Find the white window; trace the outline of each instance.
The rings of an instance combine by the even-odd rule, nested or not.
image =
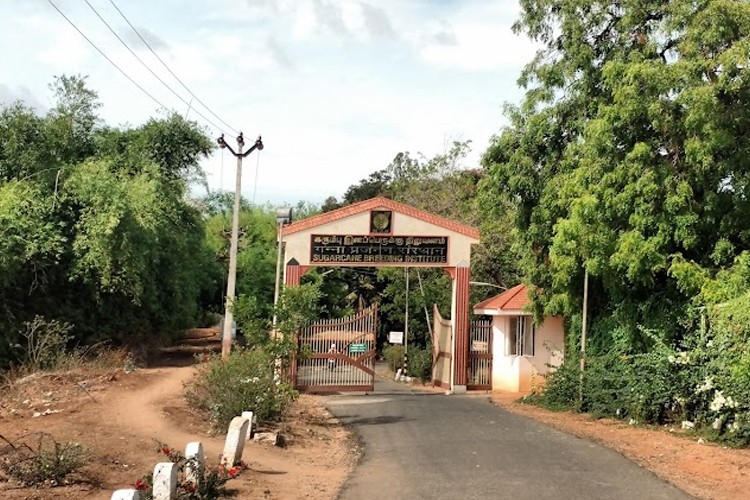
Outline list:
[[[511,317],[509,322],[510,326],[508,333],[508,355],[519,356],[534,356],[535,330],[532,317],[526,316],[519,316],[517,317]]]

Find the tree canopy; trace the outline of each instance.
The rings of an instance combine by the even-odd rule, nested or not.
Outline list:
[[[57,103],[42,117],[19,102],[0,110],[0,326],[0,366],[5,366],[20,354],[13,349],[24,322],[40,316],[73,324],[77,342],[107,339],[136,343],[142,336],[168,332],[194,324],[202,311],[201,296],[213,285],[211,276],[221,271],[204,243],[204,216],[186,198],[188,184],[200,174],[199,162],[214,146],[195,124],[174,114],[133,128],[105,128],[96,114],[100,106],[96,92],[87,87],[84,77],[60,76],[50,85]]]
[[[519,81],[527,90],[522,105],[508,108],[509,126],[497,136],[483,158],[491,182],[485,183],[487,195],[510,200],[516,208],[516,222],[521,243],[524,274],[537,291],[537,312],[579,314],[584,267],[592,275],[592,311],[639,346],[645,341],[638,329],[657,327],[666,337],[678,339],[687,328],[686,309],[707,279],[730,264],[747,247],[750,224],[748,209],[748,122],[750,115],[744,105],[750,95],[750,4],[724,0],[655,2],[642,0],[611,2],[564,0],[525,0],[515,30],[542,44],[542,48],[525,69]]]

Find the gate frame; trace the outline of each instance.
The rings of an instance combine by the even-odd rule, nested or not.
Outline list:
[[[302,392],[324,393],[333,392],[374,392],[374,360],[376,353],[378,318],[378,309],[377,304],[372,304],[372,311],[367,313],[373,316],[372,332],[362,332],[364,337],[372,333],[374,346],[356,359],[340,352],[336,353],[315,353],[306,359],[337,359],[355,367],[370,376],[370,385],[300,385],[298,378],[298,360],[293,360],[294,372],[293,384],[296,389]],[[331,322],[314,323],[304,329],[324,328],[328,326],[342,326],[348,323],[354,323],[364,313],[360,312],[356,314],[350,319],[338,324]],[[374,359],[372,369],[363,364],[362,360]],[[301,335],[297,334],[297,345],[301,348]],[[348,348],[354,341],[340,347],[340,351]]]
[[[480,235],[477,229],[383,197],[377,197],[297,221],[287,226],[279,226],[278,242],[283,246],[284,280],[285,287],[299,285],[302,276],[312,267],[421,267],[442,268],[450,275],[452,282],[451,311],[452,327],[450,392],[459,394],[467,391],[469,344],[469,319],[471,308],[469,302],[470,268],[471,245],[478,244]],[[310,239],[315,231],[325,231],[325,234],[343,238],[353,235],[360,235],[401,239],[411,237],[445,237],[448,242],[446,259],[441,261],[413,260],[364,261],[360,263],[337,261],[314,262],[312,258],[312,247]],[[388,213],[387,229],[373,225],[375,214]]]
[[[467,381],[467,390],[481,390],[492,391],[493,345],[493,338],[494,332],[492,320],[478,319],[474,319],[470,325],[469,343],[473,342],[473,335],[476,329],[484,329],[488,330],[488,348],[486,353],[473,352],[470,343],[469,347],[469,361],[467,367],[469,374]],[[473,364],[471,360],[479,360],[484,359],[489,360],[489,364],[488,368],[489,372],[487,384],[473,384],[469,383],[472,379],[471,372]]]

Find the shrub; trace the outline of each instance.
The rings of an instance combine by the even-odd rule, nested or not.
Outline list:
[[[233,309],[234,317],[241,330],[245,342],[250,346],[266,346],[272,339],[270,333],[271,323],[265,314],[266,312],[255,296],[241,295],[234,302]]]
[[[0,469],[9,476],[27,486],[34,486],[49,485],[56,486],[65,484],[70,475],[80,470],[89,461],[90,457],[80,444],[72,442],[60,443],[49,434],[45,433],[38,433],[38,441],[35,449],[25,443],[17,444],[4,439],[8,446],[0,451]]]
[[[574,408],[578,406],[580,372],[577,359],[566,359],[565,362],[554,371],[547,374],[543,392],[533,394],[524,398],[524,402],[529,402],[556,411]]]
[[[25,340],[25,346],[17,344],[13,347],[22,351],[21,359],[25,367],[32,371],[57,369],[62,367],[68,357],[74,354],[67,350],[68,342],[73,338],[70,334],[72,325],[54,320],[47,320],[41,316],[36,316],[33,320],[24,323],[24,330],[20,333]]]
[[[278,420],[290,403],[296,398],[297,394],[290,385],[274,377],[276,358],[273,352],[259,348],[238,348],[224,361],[217,355],[210,357],[207,363],[200,367],[194,379],[187,385],[185,395],[190,404],[206,414],[214,427],[223,430],[235,416],[239,415],[244,411],[252,410],[260,421],[271,421]]]
[[[432,354],[430,344],[424,348],[413,347],[409,347],[408,352],[408,375],[418,378],[424,383],[430,382],[432,379]]]
[[[383,357],[386,361],[389,368],[394,372],[403,367],[404,349],[402,345],[397,345],[387,344],[383,346],[382,353]]]

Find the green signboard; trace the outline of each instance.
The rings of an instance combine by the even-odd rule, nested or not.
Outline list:
[[[349,352],[352,353],[365,353],[367,350],[367,343],[352,343],[349,347]]]

